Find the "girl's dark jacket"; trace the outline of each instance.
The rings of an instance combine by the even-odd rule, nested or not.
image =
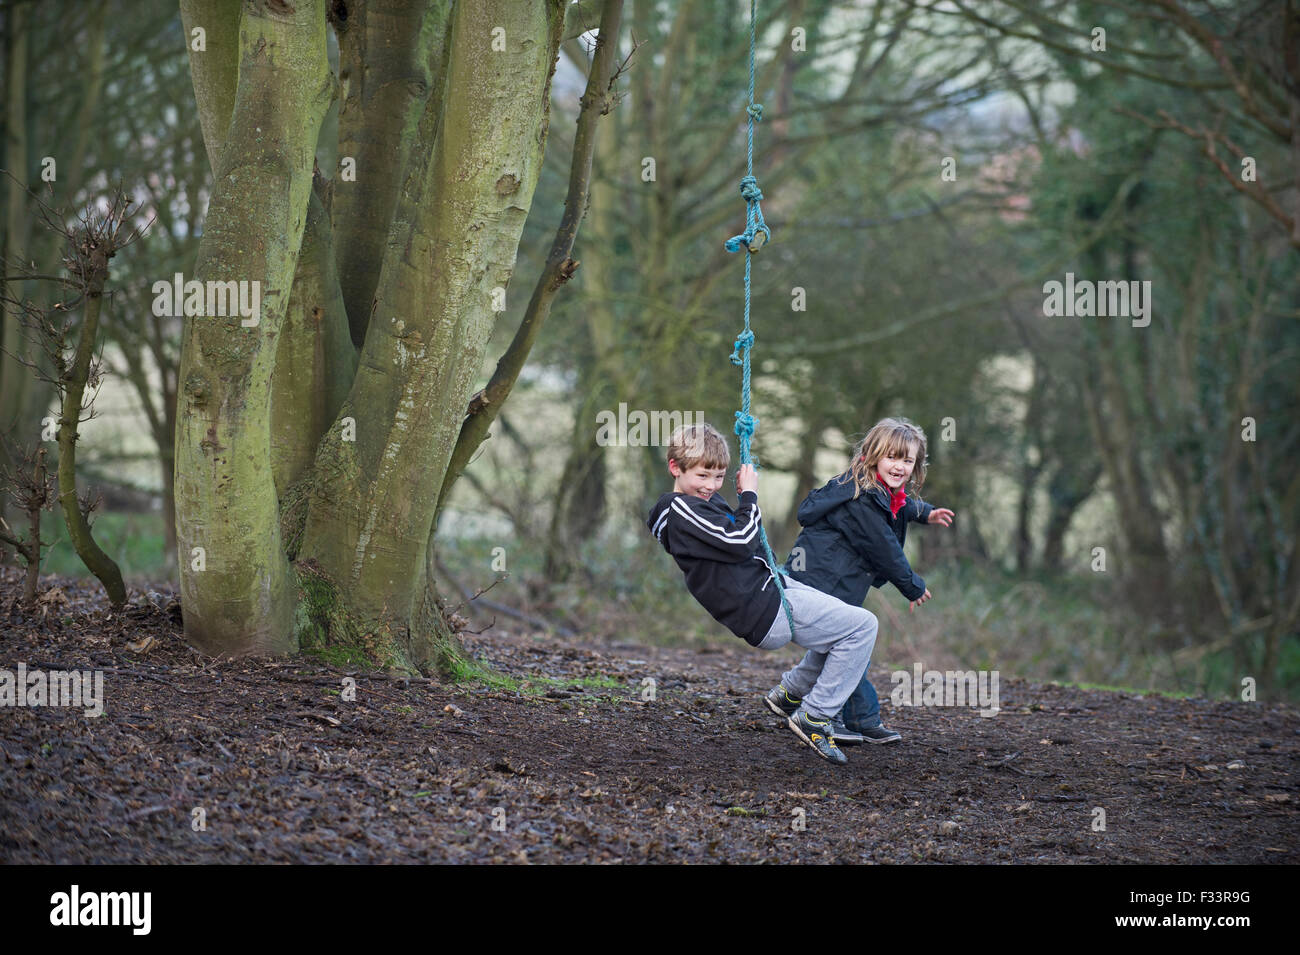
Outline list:
[[[855,606],[862,606],[870,587],[893,583],[908,600],[916,600],[927,590],[924,580],[913,571],[903,552],[907,521],[927,522],[932,505],[910,496],[895,518],[890,513],[888,489],[875,485],[863,490],[854,500],[854,481],[847,471],[809,494],[800,506],[796,516],[803,527],[784,570],[795,579]]]

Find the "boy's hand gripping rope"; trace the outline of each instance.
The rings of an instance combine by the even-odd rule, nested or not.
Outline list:
[[[755,103],[756,0],[751,0],[750,20],[751,26],[749,61],[747,173],[740,183],[740,191],[747,204],[745,232],[726,240],[724,246],[728,252],[738,252],[743,245],[746,252],[744,279],[744,329],[737,337],[731,358],[732,363],[742,367],[741,410],[736,413],[735,431],[739,439],[741,465],[753,463],[751,452],[751,439],[760,422],[750,412],[751,386],[751,370],[750,355],[755,339],[750,324],[751,298],[751,255],[769,242],[772,235],[763,218],[760,203],[763,197],[753,170],[754,123],[762,119],[762,106]],[[767,539],[765,530],[760,524],[760,537],[766,559],[773,574],[792,638],[795,634],[794,620],[778,566]]]

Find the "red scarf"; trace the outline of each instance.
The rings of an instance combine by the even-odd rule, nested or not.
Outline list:
[[[906,494],[904,489],[901,485],[898,489],[891,492],[890,505],[891,515],[896,518],[902,507],[906,504],[907,500]]]

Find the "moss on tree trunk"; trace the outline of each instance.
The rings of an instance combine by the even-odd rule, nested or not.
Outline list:
[[[457,91],[444,110],[426,110],[396,209],[394,224],[356,379],[346,402],[318,455],[300,558],[312,560],[337,588],[340,599],[370,632],[403,633],[407,663],[425,670],[436,661],[449,634],[428,591],[425,556],[439,491],[495,318],[491,292],[509,282],[522,229],[540,171],[546,138],[550,79],[563,20],[561,6],[494,2],[458,3],[452,19],[445,88]],[[486,23],[503,28],[505,49],[493,49],[494,35]],[[342,418],[355,420],[354,440],[343,430]]]
[[[238,317],[186,318],[175,451],[177,525],[187,637],[201,648],[229,653],[306,650],[408,671],[446,667],[460,654],[447,614],[426,573],[426,553],[439,491],[494,321],[493,291],[508,284],[545,151],[551,78],[564,22],[564,4],[461,0],[447,19],[446,3],[429,4],[416,43],[400,33],[404,18],[367,10],[367,56],[401,48],[407,60],[370,76],[367,82],[407,80],[406,91],[376,98],[375,130],[357,131],[357,113],[340,118],[341,130],[360,141],[409,149],[403,160],[357,167],[355,180],[336,178],[329,189],[340,219],[330,223],[308,204],[316,137],[328,103],[323,2],[249,4],[244,10],[237,86],[225,131],[219,114],[230,71],[195,71],[196,95],[208,97],[204,135],[222,135],[214,185],[196,278],[262,281],[262,312],[258,328],[241,327]],[[366,211],[383,221],[382,263],[371,295],[361,294],[366,315],[345,315],[337,300],[374,262],[373,222],[357,222]],[[401,173],[391,212],[367,208],[363,193],[382,195],[388,184],[367,179],[356,195],[343,194],[366,177]],[[365,338],[356,372],[339,340],[342,318]],[[348,277],[334,279],[331,247],[347,246]],[[319,298],[330,326],[315,338],[313,304],[302,297]],[[352,248],[350,238],[368,235],[367,248]]]
[[[233,110],[218,164],[196,268],[196,279],[260,284],[260,307],[256,325],[244,326],[239,315],[186,317],[183,337],[175,451],[175,488],[181,587],[187,640],[210,652],[286,652],[296,648],[292,625],[297,595],[278,532],[279,516],[271,449],[271,377],[304,227],[318,132],[330,98],[323,0],[291,6],[279,3],[249,4],[243,7],[238,80]]]

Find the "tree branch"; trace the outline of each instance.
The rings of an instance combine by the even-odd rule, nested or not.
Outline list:
[[[926,324],[999,301],[1017,289],[1032,285],[1057,272],[1067,263],[1104,237],[1124,208],[1124,201],[1139,181],[1138,174],[1132,174],[1124,182],[1096,225],[1078,245],[1068,250],[1030,275],[1011,283],[958,303],[952,303],[927,309],[913,316],[861,334],[826,342],[775,344],[770,350],[782,357],[797,357],[838,353],[893,337],[919,325]]]
[[[1295,219],[1284,211],[1260,183],[1253,188],[1228,166],[1217,153],[1216,145],[1220,143],[1240,159],[1245,158],[1246,152],[1224,135],[1203,126],[1195,129],[1180,122],[1162,108],[1158,112],[1163,122],[1157,123],[1138,113],[1122,108],[1116,108],[1117,112],[1138,120],[1154,129],[1169,129],[1177,131],[1200,143],[1202,152],[1234,188],[1258,204],[1272,217],[1287,227],[1289,243],[1300,250],[1300,232]]]
[[[602,12],[597,45],[578,117],[568,190],[563,214],[546,262],[514,339],[500,359],[487,386],[471,398],[441,489],[437,509],[441,511],[454,484],[485,437],[490,426],[513,387],[560,287],[571,279],[579,264],[570,257],[587,204],[598,120],[613,107],[615,82],[622,68],[616,56],[623,0],[607,0]]]

